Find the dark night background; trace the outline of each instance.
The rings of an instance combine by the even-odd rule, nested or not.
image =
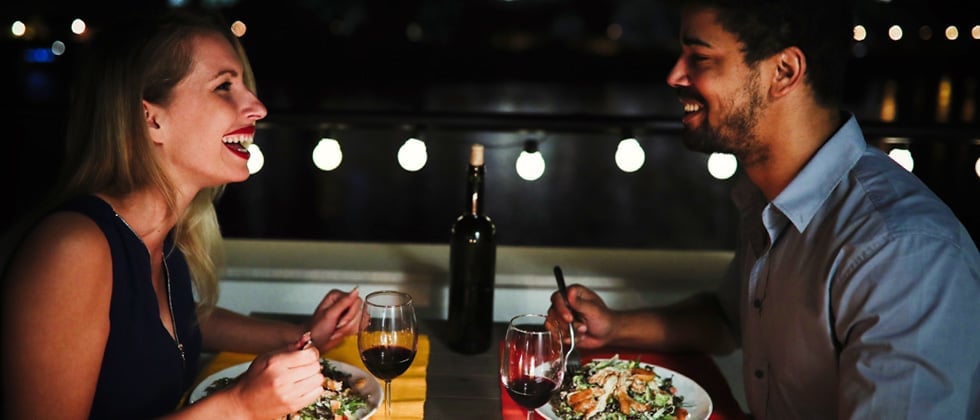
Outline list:
[[[677,138],[681,109],[664,80],[677,55],[675,12],[659,1],[531,0],[275,1],[224,0],[202,3],[220,10],[229,22],[241,20],[249,27],[242,40],[250,56],[269,115],[255,137],[266,158],[265,168],[243,184],[230,185],[219,203],[219,215],[226,237],[434,243],[447,243],[450,224],[463,207],[464,177],[469,145],[478,141],[488,146],[487,212],[498,225],[498,243],[509,245],[628,248],[727,249],[734,243],[735,216],[728,195],[730,181],[714,180],[705,169],[705,156],[685,150]],[[980,155],[980,134],[976,106],[979,43],[969,31],[980,22],[975,1],[864,1],[855,6],[854,21],[868,28],[868,40],[855,43],[855,53],[847,70],[847,108],[858,116],[871,142],[886,149],[897,143],[915,155],[915,173],[952,207],[976,240],[980,235],[980,179],[973,168]],[[85,38],[67,30],[73,18],[82,17],[94,31],[110,13],[155,13],[169,6],[166,2],[121,2],[95,3],[14,1],[0,6],[3,118],[8,129],[2,163],[9,198],[3,207],[4,230],[30,209],[52,183],[60,161],[69,76]],[[419,172],[402,171],[395,158],[396,150],[415,129],[420,129],[428,149],[428,164]],[[533,183],[519,179],[513,163],[527,139],[536,140],[548,165],[544,176]],[[638,172],[623,173],[612,158],[624,129],[632,130],[645,150],[646,162]],[[345,159],[337,170],[318,171],[309,159],[313,146],[327,131],[341,142]],[[46,63],[27,62],[27,50],[49,47],[55,39],[66,43],[66,53]],[[12,37],[8,28],[15,19],[40,29],[22,38]],[[883,35],[892,23],[904,26],[904,39],[894,42]],[[961,34],[955,42],[943,39],[944,27],[956,24]],[[897,102],[893,118],[884,115],[890,99]],[[940,98],[944,82],[951,90],[946,104]],[[928,40],[918,33],[925,24],[933,31]]]

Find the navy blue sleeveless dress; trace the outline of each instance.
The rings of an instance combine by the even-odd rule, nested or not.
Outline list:
[[[149,253],[142,241],[113,210],[109,204],[95,196],[83,196],[67,202],[58,210],[82,213],[96,222],[106,236],[111,249],[113,272],[113,285],[109,317],[111,325],[90,416],[91,419],[147,419],[173,412],[197,375],[197,365],[201,350],[201,335],[196,316],[189,269],[184,256],[173,244],[172,235],[168,236],[164,250],[172,288],[172,296],[177,335],[184,348],[186,360],[182,360],[174,340],[162,324],[151,280]]]

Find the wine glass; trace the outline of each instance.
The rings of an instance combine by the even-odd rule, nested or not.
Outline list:
[[[527,419],[530,420],[532,411],[544,405],[562,382],[564,377],[564,357],[562,339],[558,324],[544,315],[534,314],[525,314],[513,318],[508,325],[500,366],[500,377],[503,385],[512,399],[527,410]]]
[[[418,334],[417,322],[412,297],[405,293],[394,291],[379,291],[368,294],[364,300],[362,316],[359,327],[358,344],[361,360],[372,374],[384,382],[385,416],[391,418],[391,381],[406,371],[414,360],[416,352]]]

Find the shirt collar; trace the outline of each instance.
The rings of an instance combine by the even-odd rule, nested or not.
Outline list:
[[[817,152],[783,191],[771,202],[794,226],[800,233],[804,230],[835,188],[857,162],[867,146],[860,127],[855,117],[851,114],[841,127]],[[733,195],[736,205],[744,214],[765,206],[765,198],[755,185],[748,181],[746,176],[743,181],[736,185]]]

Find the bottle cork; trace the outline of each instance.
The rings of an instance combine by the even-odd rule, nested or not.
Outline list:
[[[471,148],[471,152],[470,163],[473,166],[482,166],[484,163],[484,146],[480,144],[473,144]]]

